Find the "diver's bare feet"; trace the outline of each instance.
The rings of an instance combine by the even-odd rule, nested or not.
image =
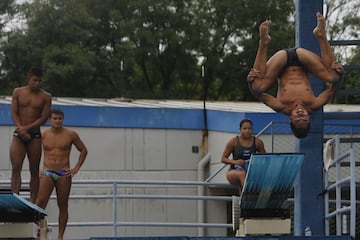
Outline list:
[[[323,15],[319,12],[316,13],[317,21],[317,26],[314,28],[313,33],[317,38],[326,38],[325,23],[325,19]]]
[[[271,37],[268,32],[269,28],[270,21],[269,20],[265,20],[267,21],[262,22],[259,27],[260,43],[264,45],[268,45],[270,43],[271,39]]]

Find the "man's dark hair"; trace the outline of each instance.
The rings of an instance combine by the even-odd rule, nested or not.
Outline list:
[[[29,78],[31,76],[43,77],[41,76],[43,76],[43,72],[41,68],[35,67],[34,67],[30,69],[28,73]]]
[[[295,137],[300,138],[305,138],[308,134],[310,130],[310,122],[305,126],[307,127],[301,128],[296,128],[294,124],[292,123],[290,123],[291,129]]]
[[[64,112],[60,109],[54,108],[56,109],[51,109],[49,117],[51,117],[52,114],[58,115],[62,115],[60,116],[64,117]]]

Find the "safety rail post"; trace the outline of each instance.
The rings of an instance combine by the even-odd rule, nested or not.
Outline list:
[[[340,140],[339,136],[336,136],[332,139],[330,139],[334,145],[335,154],[334,155],[334,160],[332,160],[329,167],[335,167],[335,174],[336,176],[335,183],[329,185],[328,178],[329,176],[328,172],[326,172],[324,181],[325,189],[325,235],[330,235],[329,224],[330,218],[335,217],[336,223],[336,235],[342,235],[342,216],[345,214],[350,214],[350,236],[355,239],[356,229],[356,165],[355,152],[352,147],[348,152],[340,155]],[[343,200],[342,201],[341,187],[346,184],[349,184],[350,196],[350,206],[342,206]],[[349,158],[350,164],[350,175],[346,177],[341,177],[341,161],[348,158]],[[335,188],[335,205],[336,209],[330,213],[329,206],[329,192]]]
[[[325,216],[329,215],[330,214],[329,209],[329,192],[327,188],[329,184],[328,177],[328,173],[327,173],[324,168],[324,186],[326,190],[324,196],[325,205],[324,203],[325,209]],[[338,135],[329,140],[331,145],[332,143],[334,147],[334,159],[336,159],[339,157],[340,151],[340,140]],[[325,217],[325,235],[329,235],[330,233],[330,219],[329,217]]]
[[[113,182],[112,187],[113,195],[112,199],[113,215],[113,236],[116,237],[117,237],[117,206],[117,183],[115,182]]]
[[[351,148],[350,151],[350,173],[351,177],[350,190],[350,204],[351,208],[350,213],[350,234],[355,240],[356,230],[356,165],[355,160],[356,162],[355,152],[353,148]]]
[[[342,185],[340,184],[336,184],[336,204],[335,202],[336,208],[336,213],[341,207],[341,202],[342,196],[341,191]],[[337,161],[337,159],[335,164],[336,172],[336,183],[338,183],[340,181],[341,177],[341,160]],[[341,216],[340,214],[336,214],[336,229],[337,235],[341,235]],[[336,158],[339,159],[339,158],[340,157]]]

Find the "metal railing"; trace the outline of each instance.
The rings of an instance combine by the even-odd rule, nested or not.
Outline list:
[[[347,233],[347,229],[346,224],[347,220],[343,218],[344,214],[350,215],[350,236],[355,240],[356,230],[356,174],[355,169],[356,165],[355,161],[356,161],[354,150],[352,148],[347,152],[340,154],[340,140],[339,135],[329,140],[332,145],[333,143],[334,153],[334,158],[332,161],[330,158],[329,168],[335,167],[336,174],[336,179],[334,183],[330,184],[328,178],[329,180],[329,172],[326,170],[324,175],[325,187],[325,234],[330,236],[330,220],[335,217],[336,221],[336,235],[340,236]],[[349,159],[350,163],[350,175],[345,177],[341,177],[341,162],[346,159]],[[348,205],[343,205],[344,203],[342,197],[342,187],[350,187],[350,203],[348,200]],[[335,210],[331,211],[329,201],[329,195],[331,190],[335,190]],[[345,225],[345,229],[341,228]]]
[[[329,186],[328,178],[330,174],[324,174],[324,185],[328,192],[333,189],[336,189],[336,199],[330,199],[329,194],[325,195],[326,218],[325,219],[325,234],[329,236],[330,230],[330,219],[336,214],[336,229],[337,235],[341,235],[341,222],[346,220],[340,217],[346,214],[350,215],[350,235],[355,239],[356,225],[356,205],[360,204],[356,199],[356,156],[360,150],[359,146],[360,140],[359,134],[360,130],[360,125],[328,124],[324,125],[324,141],[333,137],[333,141],[337,141],[335,144],[335,155],[339,158],[331,164],[336,170],[336,183]],[[283,147],[286,149],[294,148],[293,144],[289,142],[286,138],[281,138],[276,135],[284,132],[282,131],[290,125],[284,122],[274,122],[272,121],[263,128],[256,136],[260,136],[264,134],[270,134],[271,138],[271,147],[270,152],[281,152]],[[341,176],[341,167],[343,168],[345,158],[350,158],[350,165],[349,176],[340,180]],[[342,199],[341,196],[341,187],[347,184],[350,185],[350,200]],[[207,181],[209,181],[222,171],[227,165],[225,164],[208,177]],[[332,205],[336,204],[337,212],[328,213],[330,204]],[[350,206],[344,207],[341,206],[349,203]],[[341,134],[341,145],[340,142],[340,136],[335,134]],[[346,153],[340,156],[341,151]],[[292,202],[290,198],[288,202]],[[339,164],[341,160],[343,163]]]
[[[160,227],[187,227],[198,228],[198,231],[203,232],[201,229],[206,228],[232,228],[232,223],[214,223],[198,222],[196,223],[182,222],[123,222],[118,220],[118,200],[123,199],[156,199],[200,201],[204,201],[211,200],[232,202],[232,196],[208,196],[200,195],[196,196],[192,195],[165,195],[131,194],[118,194],[118,188],[128,185],[137,186],[139,187],[151,185],[170,186],[190,186],[194,187],[198,186],[209,187],[224,187],[228,188],[230,184],[224,183],[215,183],[192,181],[159,181],[137,180],[74,180],[72,183],[73,187],[77,185],[90,185],[93,187],[99,185],[109,185],[112,189],[111,194],[77,195],[70,195],[69,200],[79,199],[84,200],[84,199],[93,200],[105,199],[112,200],[112,221],[94,222],[68,222],[67,227],[112,227],[112,236],[117,237],[118,227],[135,226]],[[4,188],[8,189],[10,185],[10,181],[6,180],[4,181],[0,181],[0,189]],[[58,222],[49,222],[49,225],[53,227],[58,227]],[[27,199],[30,197],[27,191],[23,194],[19,194],[23,197]],[[57,197],[53,194],[50,199],[54,200]],[[29,184],[29,181],[24,181],[23,184]]]

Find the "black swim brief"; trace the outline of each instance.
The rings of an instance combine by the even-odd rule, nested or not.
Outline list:
[[[29,133],[32,140],[33,139],[37,139],[41,138],[41,132],[39,131],[34,131],[36,132],[31,132]],[[19,133],[15,130],[13,134],[13,136],[19,137],[23,142],[29,142],[27,141],[26,141],[20,137]]]
[[[303,64],[299,61],[296,50],[298,48],[292,48],[288,49],[285,49],[285,50],[287,54],[287,66],[303,66]]]

